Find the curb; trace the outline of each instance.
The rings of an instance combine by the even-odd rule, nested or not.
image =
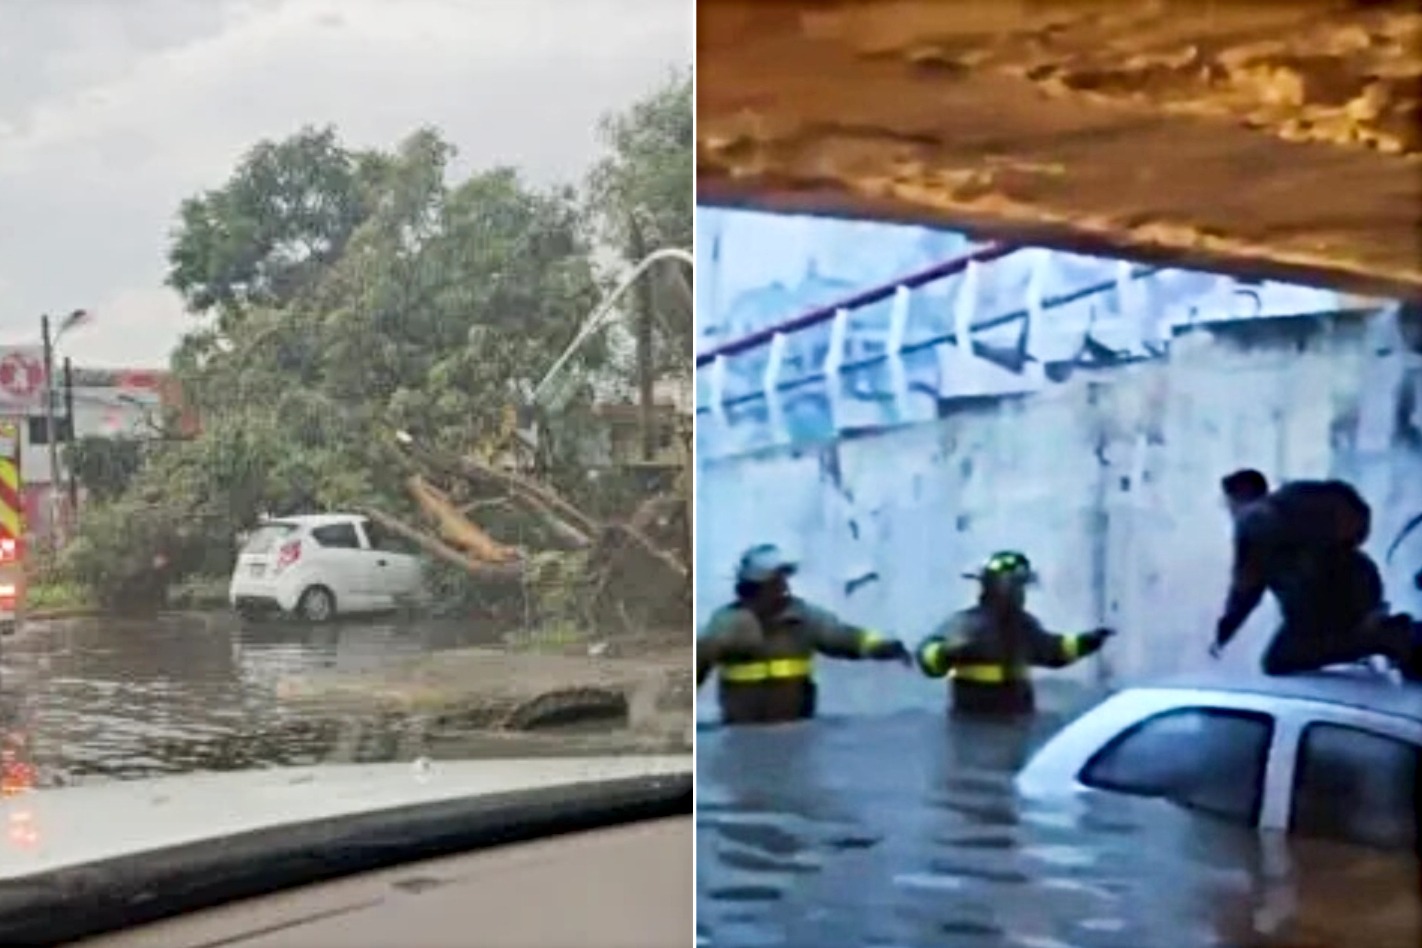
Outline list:
[[[20,623],[57,621],[74,619],[109,617],[113,613],[98,607],[69,607],[44,610],[30,610],[23,613],[20,618]],[[226,606],[226,602],[210,604],[197,603],[189,606],[161,610],[156,613],[157,616],[167,616],[210,613],[221,609]]]

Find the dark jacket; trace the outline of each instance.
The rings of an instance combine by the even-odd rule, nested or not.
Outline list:
[[[1342,480],[1300,480],[1285,483],[1265,498],[1264,505],[1275,513],[1274,529],[1278,531],[1280,542],[1300,546],[1340,546],[1350,549],[1361,547],[1369,538],[1371,527],[1371,508],[1354,487]]]
[[[1371,508],[1348,483],[1335,481],[1290,481],[1246,510],[1236,519],[1231,584],[1224,612],[1216,629],[1216,642],[1223,646],[1232,639],[1268,591],[1274,592],[1287,622],[1293,613],[1312,609],[1314,595],[1326,595],[1330,576],[1354,570],[1359,548],[1370,534]]]
[[[1103,629],[1079,634],[1058,635],[1048,632],[1034,615],[1024,610],[1003,615],[978,605],[953,614],[919,646],[916,655],[921,670],[930,677],[949,677],[952,683],[952,707],[955,712],[998,714],[1023,714],[1035,711],[1035,699],[1029,672],[1030,667],[1062,668],[1098,651],[1108,635]]]
[[[832,613],[793,597],[783,611],[772,619],[764,622],[749,608],[736,602],[714,612],[697,644],[697,679],[700,686],[714,669],[719,672],[719,698],[723,719],[727,724],[774,723],[813,717],[815,710],[816,688],[813,676],[814,654],[849,659],[892,657],[891,653],[904,654],[899,642],[843,622]]]

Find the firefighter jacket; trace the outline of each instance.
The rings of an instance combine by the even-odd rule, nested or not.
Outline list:
[[[719,700],[725,724],[774,723],[813,717],[816,705],[815,654],[844,659],[893,659],[908,655],[901,642],[845,623],[831,613],[793,596],[779,614],[767,621],[739,602],[715,611],[697,644],[698,686],[715,670],[719,679]]]
[[[1029,714],[1035,710],[1035,700],[1029,672],[1030,667],[1063,668],[1098,651],[1110,633],[1100,629],[1084,633],[1059,635],[1047,632],[1035,616],[1024,610],[997,612],[980,604],[953,614],[918,647],[915,656],[922,672],[933,678],[949,677],[954,712],[994,714]]]

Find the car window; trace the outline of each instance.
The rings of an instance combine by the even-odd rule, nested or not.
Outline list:
[[[362,522],[368,541],[373,549],[385,552],[413,555],[417,552],[415,546],[404,538],[378,523],[368,520]]]
[[[1203,708],[1184,708],[1157,714],[1127,729],[1094,755],[1083,769],[1079,779],[1085,786],[1121,793],[1160,798],[1240,824],[1251,825],[1257,823],[1274,724],[1272,717],[1263,713]]]
[[[326,525],[312,529],[311,534],[320,546],[328,548],[341,548],[358,549],[362,546],[354,524],[348,522]]]
[[[268,523],[259,527],[248,537],[241,550],[245,554],[264,554],[270,552],[279,540],[291,533],[296,529],[294,525],[285,523]]]
[[[1305,835],[1387,849],[1412,850],[1418,843],[1418,770],[1422,763],[1422,748],[1403,740],[1354,727],[1318,723],[1307,726],[1300,743],[1294,780],[1290,830]]]

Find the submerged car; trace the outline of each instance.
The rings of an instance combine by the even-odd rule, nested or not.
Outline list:
[[[386,611],[417,595],[422,585],[421,561],[401,540],[360,514],[329,513],[267,519],[247,538],[240,551],[228,590],[232,607],[247,617],[276,611],[310,622],[326,622],[339,615]]]
[[[1284,677],[1196,675],[1123,690],[1074,721],[1038,750],[1017,777],[1017,789],[1023,796],[1039,798],[1090,792],[1156,798],[1242,825],[1391,850],[1412,850],[1418,846],[1418,772],[1422,762],[1422,685],[1398,683],[1376,672],[1329,671]]]

